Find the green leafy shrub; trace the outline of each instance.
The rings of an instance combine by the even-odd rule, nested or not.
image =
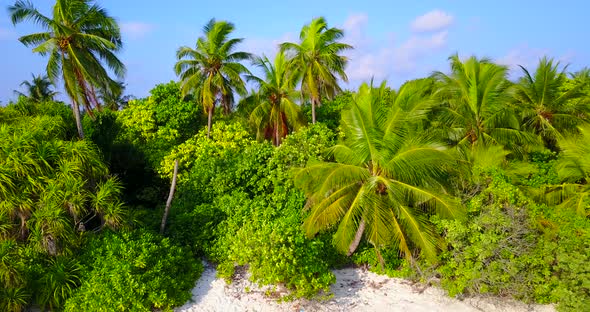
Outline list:
[[[339,127],[340,123],[340,115],[341,111],[349,105],[352,101],[353,93],[349,91],[345,91],[337,95],[332,99],[323,99],[321,106],[316,107],[316,115],[317,121],[326,125],[330,129],[334,131]],[[310,103],[303,106],[303,112],[306,116],[307,120],[311,121],[311,107]]]
[[[406,262],[402,257],[401,259],[399,250],[392,248],[383,248],[378,251],[376,249],[365,242],[363,243],[351,257],[353,263],[359,266],[366,266],[371,271],[380,274],[384,274],[391,277],[405,277],[411,275],[401,269],[405,268]],[[378,257],[380,256],[384,259],[384,264],[382,267]]]
[[[66,303],[65,311],[151,311],[156,308],[167,310],[174,306],[184,304],[191,296],[191,290],[202,271],[202,264],[183,248],[173,244],[170,240],[143,230],[138,230],[130,232],[107,233],[99,237],[92,238],[84,248],[81,257],[83,266],[82,285]]]
[[[590,234],[590,222],[571,211],[563,210],[537,204],[509,182],[508,178],[500,171],[493,171],[489,177],[489,184],[482,192],[475,196],[468,202],[469,222],[465,223],[449,220],[434,220],[442,234],[444,232],[449,249],[440,256],[441,265],[436,270],[441,277],[441,283],[451,296],[464,293],[470,294],[485,293],[514,297],[528,302],[557,303],[560,310],[567,311],[576,311],[590,304],[589,290],[590,272],[585,264],[590,260],[590,247],[588,238]]]
[[[558,304],[558,309],[562,311],[582,311],[590,306],[590,269],[588,265],[590,261],[590,219],[582,217],[574,211],[566,209],[558,209],[552,207],[543,206],[536,206],[531,212],[536,228],[543,234],[538,237],[539,241],[534,256],[544,261],[551,266],[551,275],[544,283],[535,289],[536,300],[542,302],[554,302]]]
[[[259,196],[252,199],[237,194],[219,200],[220,209],[228,216],[217,228],[218,239],[211,251],[212,259],[219,262],[219,275],[230,279],[234,272],[235,265],[248,265],[252,280],[262,284],[283,285],[292,290],[291,295],[297,297],[310,297],[322,290],[326,292],[336,279],[330,270],[337,255],[328,236],[308,240],[301,229],[303,217],[301,209],[306,199],[300,193],[280,188],[269,199]]]
[[[26,97],[20,96],[17,101],[6,106],[0,109],[0,122],[5,123],[11,123],[19,120],[24,117],[48,116],[61,118],[63,122],[62,126],[63,130],[63,138],[70,140],[71,139],[77,138],[77,131],[73,114],[71,108],[63,102],[55,101],[48,101],[38,102],[32,101]]]
[[[253,140],[241,124],[217,122],[213,126],[211,139],[207,140],[202,132],[187,141],[163,161],[163,174],[170,173],[172,160],[178,158],[184,161],[184,176],[179,185],[178,195],[173,206],[169,231],[173,240],[191,246],[196,254],[205,254],[210,260],[218,263],[218,273],[229,279],[233,274],[236,266],[248,266],[252,279],[262,284],[281,284],[293,291],[291,295],[297,297],[309,297],[323,290],[327,291],[334,278],[329,269],[342,261],[342,257],[333,249],[329,235],[323,235],[313,239],[306,238],[301,229],[304,213],[305,198],[302,194],[294,190],[289,171],[292,166],[305,164],[310,157],[321,158],[323,150],[333,143],[333,133],[323,125],[305,128],[287,137],[279,148]]]
[[[202,109],[193,101],[182,97],[179,84],[175,82],[170,82],[166,84],[159,84],[151,90],[148,98],[130,101],[126,108],[118,113],[118,120],[125,130],[122,134],[120,140],[125,140],[133,144],[142,150],[152,168],[157,168],[164,157],[176,146],[194,135],[203,124],[203,118]]]

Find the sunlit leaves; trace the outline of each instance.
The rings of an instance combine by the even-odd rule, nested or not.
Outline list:
[[[462,217],[461,207],[452,197],[445,194],[442,181],[445,173],[455,160],[445,152],[444,146],[432,138],[416,132],[413,123],[419,120],[413,112],[429,109],[427,100],[403,101],[403,95],[389,103],[383,103],[384,86],[378,89],[362,84],[349,108],[342,113],[342,124],[345,139],[330,150],[336,162],[326,162],[310,163],[307,167],[296,172],[295,183],[305,191],[308,196],[311,212],[303,227],[309,236],[337,225],[334,241],[340,251],[350,253],[356,249],[359,226],[364,232],[365,238],[377,248],[396,247],[408,257],[412,257],[412,246],[421,248],[425,256],[432,259],[436,252],[438,240],[427,219],[430,213],[438,213],[443,216]],[[399,94],[405,94],[403,88]]]

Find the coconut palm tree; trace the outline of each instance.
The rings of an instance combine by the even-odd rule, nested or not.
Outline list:
[[[295,89],[297,82],[296,77],[290,69],[288,60],[286,58],[284,53],[280,52],[275,56],[274,62],[271,62],[266,56],[255,59],[254,64],[262,70],[264,79],[251,75],[247,76],[248,80],[256,82],[259,87],[258,93],[255,97],[259,100],[258,104],[250,114],[250,119],[256,126],[258,131],[257,135],[259,138],[265,135],[268,140],[269,133],[275,146],[280,145],[281,139],[287,135],[290,129],[296,129],[304,123],[302,114],[300,108],[296,103],[299,94]]]
[[[36,76],[32,73],[32,81],[24,81],[19,85],[25,87],[25,93],[15,90],[14,92],[19,96],[23,96],[36,103],[47,101],[51,101],[57,93],[51,89],[52,83],[47,76],[40,75]]]
[[[117,81],[107,88],[103,88],[97,91],[98,96],[101,101],[105,107],[111,110],[115,111],[121,109],[126,106],[129,101],[135,97],[129,95],[125,95],[126,84],[121,81]]]
[[[345,140],[330,150],[336,162],[317,162],[295,172],[295,184],[306,192],[311,211],[304,223],[304,228],[308,236],[337,225],[334,240],[336,247],[349,255],[354,252],[363,236],[377,249],[388,246],[397,248],[411,259],[413,247],[419,247],[431,260],[437,252],[437,236],[428,221],[428,214],[436,212],[444,216],[459,217],[462,209],[455,199],[445,193],[442,181],[446,174],[447,166],[455,162],[445,151],[445,147],[423,132],[413,131],[413,124],[426,118],[431,101],[416,101],[406,107],[398,104],[404,101],[383,104],[384,85],[377,90],[365,84],[360,87],[349,108],[342,112],[342,124]]]
[[[590,125],[584,124],[578,127],[578,134],[558,138],[558,143],[561,150],[561,157],[558,162],[557,169],[561,184],[557,185],[549,185],[544,187],[539,190],[530,190],[538,195],[543,200],[551,205],[560,205],[557,207],[575,210],[578,214],[586,217],[590,215]]]
[[[336,28],[328,28],[325,18],[320,17],[312,20],[310,24],[305,25],[300,32],[300,43],[292,43],[288,42],[281,44],[281,51],[287,52],[295,64],[294,69],[297,73],[301,82],[301,90],[303,94],[310,99],[312,108],[312,123],[316,123],[315,107],[321,105],[322,96],[331,98],[337,93],[341,91],[338,81],[338,77],[344,81],[348,80],[347,76],[344,70],[347,63],[347,58],[339,54],[344,51],[352,48],[352,46],[337,41],[344,36],[343,30]]]
[[[567,132],[575,131],[577,126],[584,121],[590,112],[590,106],[585,101],[571,101],[582,96],[581,90],[584,84],[578,84],[564,92],[561,91],[567,79],[566,66],[559,70],[559,62],[543,57],[539,62],[536,70],[533,75],[524,67],[520,66],[524,75],[515,86],[514,99],[522,114],[522,123],[525,129],[541,136],[547,146],[552,149],[556,148],[558,138]]]
[[[27,47],[34,47],[33,52],[49,57],[47,65],[47,76],[54,84],[60,78],[63,82],[66,93],[71,99],[77,126],[80,137],[84,137],[80,115],[80,105],[83,105],[89,115],[93,117],[92,108],[102,109],[96,94],[98,90],[107,88],[114,83],[103,64],[109,69],[121,80],[125,74],[125,67],[114,53],[122,49],[122,41],[119,27],[114,19],[104,9],[88,0],[56,0],[51,17],[46,16],[39,12],[30,1],[18,0],[9,10],[13,25],[25,21],[32,21],[43,28],[43,32],[23,36],[18,39]]]
[[[251,59],[251,54],[237,50],[237,46],[244,40],[240,38],[228,38],[235,28],[232,23],[211,19],[203,29],[204,35],[197,40],[195,49],[185,46],[179,48],[177,52],[178,61],[175,65],[175,71],[182,83],[181,89],[184,96],[194,92],[196,100],[202,104],[208,116],[208,131],[207,135],[209,138],[214,108],[218,103],[222,106],[226,115],[230,112],[234,102],[234,92],[244,96],[247,92],[244,81],[240,75],[251,73],[240,61]]]
[[[456,54],[449,58],[451,65],[451,74],[447,75],[441,72],[436,72],[432,75],[440,84],[440,88],[435,94],[439,101],[443,103],[440,113],[441,129],[452,145],[463,146],[478,144],[501,144],[515,150],[529,143],[536,142],[535,136],[525,132],[520,128],[520,122],[517,116],[509,105],[510,99],[509,89],[512,85],[507,79],[507,67],[495,64],[487,59],[478,59],[473,56],[462,62]]]

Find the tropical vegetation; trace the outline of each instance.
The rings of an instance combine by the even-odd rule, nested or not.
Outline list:
[[[122,48],[122,41],[119,27],[114,18],[109,15],[105,9],[87,0],[58,0],[53,7],[52,16],[45,16],[36,9],[32,2],[20,0],[8,8],[13,25],[26,21],[31,21],[42,27],[45,31],[20,37],[19,41],[28,47],[34,47],[33,52],[49,57],[46,69],[48,78],[55,84],[59,78],[63,83],[66,93],[71,99],[79,135],[82,139],[84,135],[80,115],[80,104],[84,107],[89,116],[93,116],[93,108],[100,110],[102,106],[97,96],[97,90],[105,90],[116,89],[120,87],[117,82],[110,78],[105,66],[119,78],[123,78],[126,70],[124,65],[114,54]]]
[[[371,82],[343,92],[346,62],[343,30],[328,27],[325,18],[317,18],[302,27],[299,43],[282,43],[273,56],[256,56],[242,49],[243,39],[232,37],[236,26],[226,21],[209,20],[194,48],[179,47],[174,69],[180,80],[159,83],[143,98],[125,97],[124,67],[115,54],[122,47],[119,26],[103,8],[88,0],[56,0],[51,16],[42,14],[29,1],[17,1],[8,9],[13,22],[33,21],[44,30],[18,39],[49,59],[46,73],[24,82],[17,98],[0,109],[0,311],[21,311],[31,308],[55,311],[141,311],[170,310],[186,302],[206,260],[216,265],[218,274],[230,282],[240,270],[248,270],[253,281],[273,286],[267,294],[281,299],[327,297],[335,276],[331,269],[352,265],[365,266],[376,272],[442,286],[451,297],[484,294],[508,296],[527,302],[554,303],[561,311],[581,311],[590,305],[590,116],[590,70],[575,72],[546,56],[533,68],[521,67],[521,77],[511,80],[507,68],[487,58],[450,56],[449,69],[393,87]],[[177,182],[164,231],[161,225],[171,181]],[[61,80],[68,103],[58,101],[56,83]],[[213,114],[217,106],[226,114]],[[247,81],[254,89],[246,92]]]

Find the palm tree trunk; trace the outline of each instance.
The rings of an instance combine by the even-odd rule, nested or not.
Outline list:
[[[279,129],[280,125],[280,121],[278,118],[275,125],[275,146],[279,146],[280,144],[280,131]]]
[[[212,126],[212,118],[214,106],[211,106],[208,110],[208,121],[207,136],[208,140],[210,138],[210,134]]]
[[[174,165],[174,169],[172,181],[170,189],[169,196],[166,203],[165,210],[162,220],[160,230],[160,234],[164,233],[166,223],[170,208],[171,204],[174,194],[176,185],[178,168],[179,163],[178,159],[176,159]]]
[[[379,262],[381,273],[382,271],[383,273],[384,269],[385,262],[379,249],[376,245],[375,248],[376,254]]]
[[[312,123],[315,124],[316,122],[316,110],[315,112],[316,106],[316,102],[315,98],[312,98],[311,102],[312,110]]]
[[[78,103],[74,100],[73,103],[73,113],[75,118],[77,130],[78,130],[79,137],[82,139],[84,139],[84,132],[82,127],[81,120],[80,112]]]
[[[348,251],[347,256],[351,256],[357,248],[363,235],[365,228],[365,222],[364,218],[361,218],[361,223],[360,221],[359,227],[356,233],[353,241],[352,241]]]

